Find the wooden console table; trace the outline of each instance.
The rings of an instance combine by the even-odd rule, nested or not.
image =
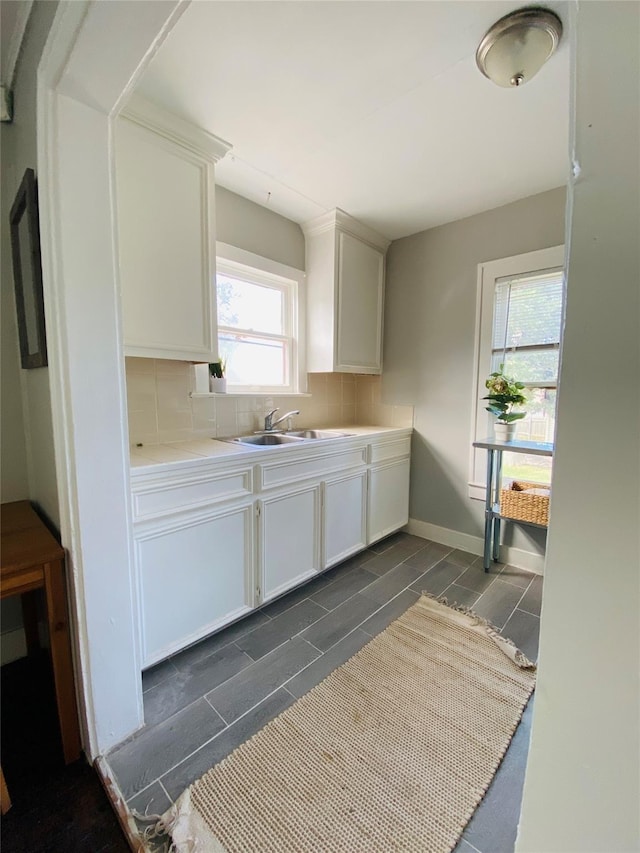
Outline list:
[[[502,456],[504,451],[543,456],[553,456],[554,445],[549,443],[516,440],[508,441],[499,441],[489,438],[482,441],[473,442],[473,447],[487,449],[487,474],[485,504],[484,556],[483,561],[485,572],[489,570],[492,559],[497,562],[499,558],[501,519],[510,520],[520,524],[529,524],[533,526],[540,526],[527,521],[510,519],[500,514],[500,496],[502,469]]]
[[[65,764],[74,761],[80,757],[80,742],[70,642],[64,570],[64,550],[49,531],[27,500],[2,504],[0,508],[1,546],[0,598],[26,593],[43,587],[45,591],[47,616],[58,714]]]

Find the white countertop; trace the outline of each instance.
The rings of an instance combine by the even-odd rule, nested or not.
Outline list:
[[[208,438],[201,438],[192,440],[135,447],[131,447],[130,462],[133,475],[138,470],[152,467],[172,465],[176,463],[185,463],[214,458],[251,457],[256,460],[266,452],[264,448],[254,448],[235,444],[218,439]],[[347,433],[351,436],[361,436],[392,434],[406,434],[412,432],[410,427],[395,427],[348,425],[344,426],[321,427],[325,429]],[[336,442],[337,438],[323,440],[319,439],[302,443],[285,445],[277,450],[289,450],[293,447],[307,447]]]

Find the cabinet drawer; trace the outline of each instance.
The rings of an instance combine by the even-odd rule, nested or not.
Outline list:
[[[343,471],[366,464],[366,448],[356,447],[342,452],[289,462],[268,463],[260,466],[260,485],[263,490],[287,484],[296,483],[307,479],[324,477],[329,473],[336,471]]]
[[[133,511],[134,521],[149,518],[170,512],[228,501],[252,495],[253,489],[252,469],[241,469],[217,474],[209,474],[177,480],[173,478],[162,483],[158,482],[134,485],[133,498]]]
[[[371,445],[370,452],[370,463],[376,463],[391,459],[404,457],[410,455],[411,439],[409,436],[392,440],[374,444]]]

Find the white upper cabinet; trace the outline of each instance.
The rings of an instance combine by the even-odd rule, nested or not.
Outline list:
[[[337,209],[303,225],[306,243],[307,301],[307,369],[311,372],[348,372],[378,374],[382,372],[382,344],[385,254],[390,241],[355,220],[343,211]]]
[[[217,335],[215,285],[215,208],[214,165],[230,147],[227,143],[139,98],[134,98],[118,119],[115,138],[119,251],[125,355],[211,362],[217,359]]]

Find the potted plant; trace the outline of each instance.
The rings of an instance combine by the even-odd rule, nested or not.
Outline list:
[[[492,373],[486,381],[485,386],[490,393],[482,399],[490,401],[486,409],[497,418],[494,427],[496,439],[504,441],[512,440],[515,434],[516,422],[526,416],[526,412],[513,412],[512,407],[526,403],[526,398],[523,394],[524,384],[504,375],[503,370],[504,365],[500,364],[498,371]]]
[[[226,393],[226,380],[225,375],[226,361],[222,357],[218,362],[209,363],[209,387],[211,392],[220,393]]]

